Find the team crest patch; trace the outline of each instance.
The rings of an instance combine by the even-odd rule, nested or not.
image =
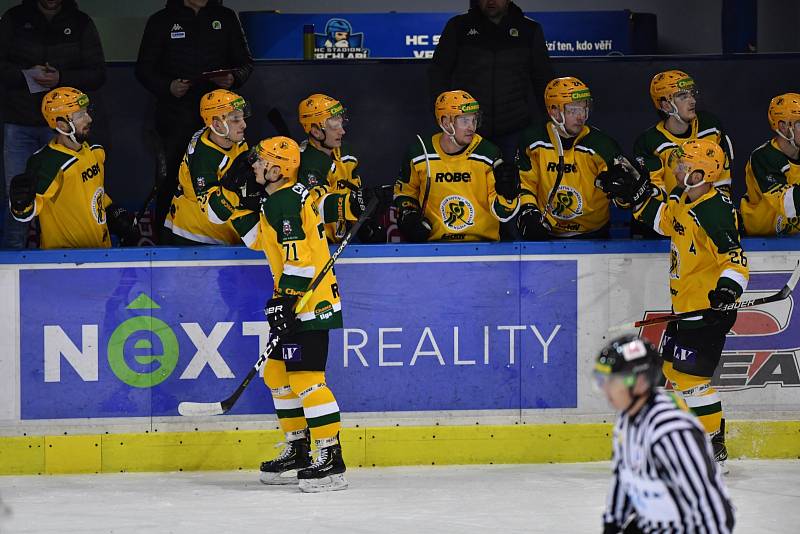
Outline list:
[[[205,189],[206,185],[206,181],[204,177],[201,176],[196,178],[196,183],[199,189]]]
[[[91,211],[98,225],[106,224],[106,214],[104,204],[104,188],[99,186],[95,191],[92,197],[91,204]]]
[[[669,275],[670,279],[680,279],[680,253],[677,247],[674,243],[671,243],[670,248],[670,266]]]
[[[560,185],[558,191],[554,197],[553,201],[552,212],[555,217],[562,220],[570,220],[583,215],[583,201],[581,196],[577,190],[567,185]]]
[[[287,362],[298,362],[302,361],[302,347],[298,344],[282,344],[282,359]]]
[[[471,202],[467,199],[459,195],[451,195],[444,198],[440,204],[440,213],[444,224],[450,231],[461,231],[474,225],[475,209]]]
[[[319,184],[319,180],[317,176],[315,174],[311,173],[309,173],[307,179],[308,185],[311,187],[317,186]]]
[[[282,231],[284,235],[288,237],[292,234],[292,227],[290,222],[288,219],[284,219],[282,223]]]

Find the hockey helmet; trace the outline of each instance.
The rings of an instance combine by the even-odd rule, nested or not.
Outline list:
[[[336,32],[341,32],[349,34],[352,34],[352,27],[350,23],[346,19],[336,18],[332,18],[327,21],[325,28],[325,33],[330,36],[333,36]]]
[[[70,123],[70,115],[78,111],[87,109],[89,105],[89,97],[79,90],[71,87],[60,87],[50,91],[44,96],[41,106],[41,111],[46,121],[50,128],[57,129],[57,119],[61,119]]]
[[[479,114],[480,108],[478,101],[468,93],[462,90],[453,90],[441,93],[437,98],[435,104],[435,116],[438,124],[441,125],[444,116],[453,117],[465,114]]]
[[[300,150],[298,144],[290,138],[283,136],[278,136],[262,140],[251,150],[251,162],[260,159],[272,166],[278,166],[281,170],[281,175],[290,178],[296,178],[297,173],[300,165]]]
[[[660,354],[654,345],[645,339],[632,335],[624,335],[611,340],[600,352],[596,359],[593,373],[598,386],[602,387],[611,377],[621,377],[626,387],[633,387],[638,375],[642,374],[646,376],[651,386],[656,386],[660,376]]]
[[[685,141],[670,156],[670,166],[676,174],[679,168],[687,177],[697,170],[703,173],[703,182],[714,183],[722,177],[726,158],[723,149],[715,142],[708,139],[696,139]]]
[[[768,112],[769,123],[772,129],[777,132],[780,120],[792,124],[800,120],[800,94],[794,93],[787,93],[774,97],[770,102]]]
[[[685,91],[695,97],[699,94],[694,79],[684,72],[679,70],[670,70],[656,74],[652,79],[650,83],[650,95],[654,105],[657,110],[661,111],[661,100],[671,101],[676,94]]]
[[[548,111],[554,106],[563,113],[565,105],[573,103],[583,102],[587,102],[588,106],[587,111],[591,109],[592,99],[591,93],[587,85],[580,80],[574,77],[560,77],[552,80],[546,85],[544,98],[546,107]]]
[[[245,118],[249,116],[249,106],[243,97],[231,91],[223,89],[218,89],[205,94],[200,101],[200,114],[206,127],[211,127],[214,116],[223,118],[229,113],[236,111],[242,111]]]
[[[298,106],[298,111],[299,121],[306,133],[310,133],[312,125],[315,125],[323,131],[325,128],[325,121],[332,117],[342,117],[343,125],[347,123],[346,111],[341,102],[329,96],[322,94],[313,94],[300,102]]]

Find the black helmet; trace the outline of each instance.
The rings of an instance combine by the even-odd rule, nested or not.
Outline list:
[[[625,383],[628,387],[633,387],[637,375],[645,374],[652,388],[656,386],[660,377],[660,355],[654,345],[645,339],[640,338],[634,335],[624,335],[610,341],[600,352],[596,360],[594,368],[594,374],[599,384],[603,383],[610,377],[615,375],[624,377]]]

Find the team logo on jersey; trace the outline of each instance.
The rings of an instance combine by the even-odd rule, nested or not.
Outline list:
[[[215,30],[220,30],[222,27],[222,25],[220,21],[218,20],[214,20],[212,23],[212,28]]]
[[[776,221],[775,231],[777,236],[791,235],[800,232],[800,217],[787,218],[782,215],[779,215]]]
[[[471,202],[467,199],[459,195],[451,195],[444,198],[440,204],[440,213],[444,224],[449,230],[456,231],[460,231],[472,226],[474,223],[475,209]]]
[[[282,231],[284,235],[284,236],[289,237],[292,233],[292,227],[290,222],[287,218],[282,221]]]
[[[322,301],[317,304],[314,310],[315,318],[322,320],[327,320],[333,317],[334,312],[333,307],[330,302],[326,301]]]
[[[314,33],[314,55],[316,59],[342,59],[365,58],[369,57],[369,49],[364,47],[365,36],[363,32],[354,33],[350,22],[342,18],[332,18],[327,21],[325,27],[325,33],[320,34]]]
[[[317,175],[313,173],[309,173],[307,176],[307,181],[309,186],[312,187],[319,185],[319,179]]]
[[[106,223],[106,215],[104,203],[104,188],[99,186],[95,191],[92,197],[91,204],[91,211],[97,223],[101,225]]]
[[[583,215],[583,201],[579,192],[575,189],[566,185],[560,185],[558,191],[554,196],[552,210],[554,216],[562,220],[570,220]]]
[[[670,264],[669,275],[670,279],[680,279],[680,253],[678,249],[674,243],[671,243],[670,248]]]

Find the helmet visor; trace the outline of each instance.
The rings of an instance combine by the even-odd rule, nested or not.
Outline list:
[[[458,115],[455,119],[455,124],[461,129],[466,129],[471,128],[475,130],[480,126],[481,122],[481,112],[477,112],[473,113]]]

